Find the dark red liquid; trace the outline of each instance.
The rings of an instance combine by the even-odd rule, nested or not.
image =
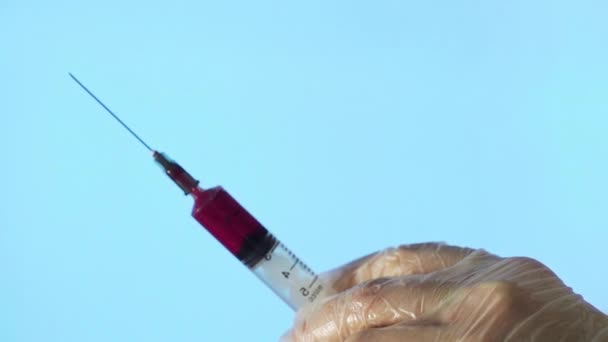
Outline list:
[[[224,189],[218,186],[207,190],[196,188],[191,193],[195,201],[192,216],[202,225],[221,243],[234,255],[251,268],[273,247],[276,240],[265,228]]]

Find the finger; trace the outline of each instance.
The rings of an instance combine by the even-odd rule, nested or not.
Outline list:
[[[388,326],[404,322],[414,322],[424,318],[427,313],[435,311],[449,295],[457,290],[454,284],[436,282],[425,280],[417,276],[413,275],[399,278],[382,278],[366,282],[325,300],[320,305],[301,312],[298,317],[291,333],[293,341],[340,341],[353,334],[373,328]]]
[[[333,285],[336,292],[341,292],[365,281],[385,277],[392,277],[416,274],[427,274],[451,267],[475,251],[469,248],[463,248],[437,243],[426,243],[422,244],[405,245],[395,248],[390,248],[359,259],[325,274],[324,278]]]
[[[345,340],[345,342],[427,342],[444,341],[448,331],[446,327],[441,325],[416,325],[412,326],[406,325],[397,325],[393,326],[366,330],[352,335]]]
[[[536,304],[534,298],[532,298],[515,283],[507,281],[487,281],[468,287],[463,287],[453,293],[436,314],[430,314],[434,319],[450,323],[454,333],[461,338],[472,338],[491,337],[496,340],[502,340],[504,335],[514,326],[521,317],[529,317],[533,315]]]
[[[530,301],[514,283],[503,281],[492,281],[478,284],[474,286],[455,290],[449,297],[443,296],[443,302],[441,306],[437,306],[438,311],[434,313],[428,313],[424,319],[390,326],[382,329],[367,329],[351,335],[346,341],[355,342],[379,341],[383,342],[400,341],[438,341],[459,339],[480,340],[501,340],[516,323],[518,317],[528,317],[532,313],[527,311],[526,304]]]

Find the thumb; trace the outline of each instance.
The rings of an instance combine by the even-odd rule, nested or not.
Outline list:
[[[384,277],[397,277],[415,274],[427,274],[446,269],[458,263],[476,250],[452,246],[441,243],[422,243],[420,244],[403,245],[396,248],[390,248],[368,255],[329,272],[323,275],[332,286],[336,292],[344,291],[362,282]]]

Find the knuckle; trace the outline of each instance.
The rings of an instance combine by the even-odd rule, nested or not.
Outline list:
[[[381,293],[388,281],[388,278],[378,278],[360,284],[351,290],[351,296],[350,300],[354,302],[361,303],[368,303],[372,301],[378,297]]]
[[[515,265],[526,269],[545,269],[546,267],[544,264],[537,260],[529,257],[514,257],[507,259],[509,264]]]
[[[403,253],[403,248],[401,247],[388,247],[390,248],[386,248],[381,251],[380,255],[383,259],[387,259],[400,258]]]
[[[517,284],[510,281],[501,280],[497,281],[484,282],[476,288],[477,296],[483,298],[483,301],[487,303],[486,306],[491,306],[495,315],[501,315],[508,314],[517,308],[518,304],[517,303],[521,293],[521,290]]]
[[[365,266],[358,269],[355,275],[355,279],[359,281],[366,279],[371,279],[384,277],[397,276],[407,274],[415,273],[417,257],[416,252],[408,249],[403,249],[399,247],[394,247],[385,249],[378,253],[371,259],[367,262]]]
[[[439,250],[448,246],[442,243],[430,242],[427,243],[423,243],[407,244],[401,245],[395,249],[399,252],[407,255],[411,255],[422,251],[426,251],[433,250],[431,251]]]
[[[509,324],[513,319],[517,317],[518,310],[522,303],[521,290],[516,283],[502,280],[484,281],[468,289],[463,291],[464,299],[462,296],[463,301],[458,301],[455,308],[452,319],[460,322],[460,327],[466,327],[465,332],[458,329],[458,335],[462,337],[475,338],[470,341],[486,341],[483,337],[490,331],[498,332],[505,324]],[[461,341],[468,341],[464,339]]]
[[[505,260],[502,277],[516,282],[522,287],[531,291],[539,290],[544,287],[565,287],[565,285],[555,273],[549,268],[538,260],[527,257],[516,257]]]
[[[386,261],[396,260],[394,261],[410,258],[416,255],[417,249],[410,246],[406,246],[402,245],[397,247],[391,247],[383,249],[380,254],[380,257]]]
[[[510,303],[516,296],[519,290],[518,286],[513,282],[501,280],[502,281],[496,281],[489,284],[492,288],[491,297],[495,300],[499,302]]]

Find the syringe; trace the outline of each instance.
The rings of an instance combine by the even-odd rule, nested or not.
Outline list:
[[[227,249],[290,306],[294,310],[332,294],[333,290],[321,281],[319,277],[292,252],[263,226],[225,190],[221,186],[205,189],[199,187],[199,182],[187,172],[178,164],[170,159],[164,154],[154,150],[148,145],[71,73],[68,75],[76,82],[125,128],[151,152],[154,159],[164,170],[168,177],[172,179],[187,195],[191,195],[194,200],[192,216]]]

